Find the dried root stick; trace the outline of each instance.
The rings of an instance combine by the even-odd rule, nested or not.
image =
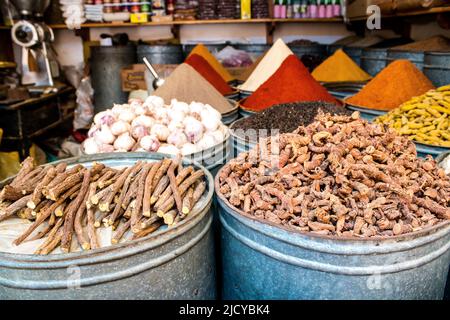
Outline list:
[[[52,167],[50,167],[42,181],[37,185],[32,195],[32,196],[31,200],[27,203],[27,206],[32,209],[35,209],[37,205],[41,202],[42,198],[42,190],[56,177],[57,173],[58,173],[56,168]]]
[[[152,164],[147,163],[143,168],[138,180],[138,185],[136,199],[136,203],[132,211],[131,218],[131,225],[132,229],[139,226],[137,226],[137,225],[142,216],[142,214],[141,209],[142,209],[144,193],[145,183],[146,178],[152,166]]]
[[[126,232],[130,229],[131,225],[131,221],[129,219],[128,221],[120,225],[116,230],[111,240],[112,245],[113,244],[118,244]]]
[[[82,204],[83,200],[84,200],[89,187],[90,177],[90,170],[84,170],[84,175],[79,194],[74,200],[74,204],[70,211],[66,212],[65,221],[63,229],[64,230],[63,235],[61,241],[61,249],[65,252],[69,252],[72,241],[72,235],[74,227],[74,221],[78,210]]]
[[[84,235],[82,223],[83,218],[86,212],[86,202],[88,198],[89,194],[87,191],[85,195],[84,201],[82,201],[76,213],[74,223],[74,227],[77,238],[78,241],[83,250],[90,250],[90,243],[89,239],[87,239],[85,235]]]

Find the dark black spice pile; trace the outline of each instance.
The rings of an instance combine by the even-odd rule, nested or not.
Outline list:
[[[300,103],[292,103],[276,105],[261,112],[235,122],[232,127],[234,133],[244,139],[256,142],[259,136],[257,131],[260,129],[265,129],[269,130],[268,134],[271,134],[292,132],[300,126],[306,126],[313,122],[320,109],[323,113],[338,114],[343,114],[350,115],[352,112],[348,110],[344,107],[333,104],[321,102],[304,102]],[[242,129],[245,130],[245,137],[240,135],[240,132],[242,135]],[[246,130],[248,129],[255,129],[253,130]],[[280,130],[276,132],[275,130]]]

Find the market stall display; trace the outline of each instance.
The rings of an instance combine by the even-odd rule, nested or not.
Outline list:
[[[191,54],[184,62],[189,65],[197,71],[201,75],[223,95],[228,95],[234,92],[233,90],[221,76],[220,74],[216,72],[214,68],[202,57],[196,54]]]
[[[450,114],[450,85],[431,90],[419,96],[413,98],[403,104],[399,107],[382,116],[375,119],[375,123],[387,124],[396,130],[400,135],[404,135],[413,140],[425,144],[446,147],[450,148],[450,121],[448,117]]]
[[[314,70],[311,74],[317,81],[324,82],[364,82],[370,80],[371,76],[368,74],[357,65],[342,49],[338,49],[334,54],[329,57],[317,67]]]
[[[261,111],[271,106],[278,104],[305,101],[320,101],[337,103],[337,100],[328,93],[326,89],[317,82],[298,58],[294,55],[289,55],[283,62],[273,75],[268,78],[253,94],[242,102],[242,106],[246,109],[252,111]]]
[[[194,48],[190,53],[188,57],[191,55],[196,54],[200,56],[206,60],[226,82],[230,82],[234,80],[234,78],[222,65],[214,56],[208,49],[207,47],[202,44],[197,44]]]
[[[222,114],[226,114],[233,111],[236,108],[226,99],[205,79],[193,68],[187,64],[183,63],[177,67],[165,81],[163,85],[156,90],[153,94],[163,98],[166,104],[170,103],[172,99],[175,99],[189,103],[193,101],[196,101],[213,106],[218,111]]]
[[[282,39],[278,39],[273,45],[267,52],[262,59],[258,64],[252,73],[244,83],[239,88],[240,90],[245,91],[252,92],[256,91],[259,87],[261,85],[275,73],[284,61],[288,56],[293,55],[293,52],[289,48],[283,41]]]
[[[273,106],[261,112],[253,114],[247,117],[234,122],[230,127],[230,129],[235,155],[245,152],[252,148],[258,143],[259,139],[282,133],[292,132],[300,125],[307,125],[311,123],[319,112],[335,114],[351,114],[351,112],[342,106],[334,104],[321,102],[299,102],[295,103],[283,104]]]
[[[266,140],[250,151],[241,154],[221,169],[215,179],[216,193],[221,223],[223,284],[223,299],[442,299],[444,291],[450,256],[448,245],[450,238],[450,180],[432,159],[421,160],[416,158],[414,143],[396,134],[394,130],[365,122],[355,114],[350,117],[325,115],[318,116],[317,121],[292,133],[283,134]],[[374,273],[382,283],[395,283],[398,291],[388,287],[377,290],[367,290],[367,283],[373,280]],[[243,274],[242,265],[247,266]]]
[[[372,80],[368,82],[360,92],[353,96],[346,99],[346,102],[355,106],[371,109],[380,110],[390,110],[396,108],[413,97],[424,93],[429,90],[434,88],[429,79],[408,60],[398,60],[391,63],[376,76]]]
[[[256,143],[259,139],[260,130],[267,130],[268,135],[272,132],[277,133],[285,133],[292,132],[301,125],[306,126],[313,122],[319,112],[334,114],[346,114],[350,116],[351,112],[342,106],[334,104],[321,102],[298,102],[285,104],[275,105],[251,116],[234,122],[230,128],[236,136],[242,139],[248,138],[249,141]]]
[[[367,123],[356,113],[350,116],[319,115],[316,121],[305,127],[300,127],[293,133],[282,134],[266,140],[247,153],[243,153],[229,163],[219,172],[217,192],[223,195],[231,205],[254,218],[292,229],[325,235],[362,237],[391,236],[417,231],[450,220],[450,180],[432,159],[421,160],[416,158],[414,144],[391,129]],[[273,169],[266,174],[258,168]]]
[[[186,103],[173,99],[169,105],[165,104],[162,98],[155,96],[151,96],[144,102],[135,100],[123,105],[116,105],[111,109],[95,114],[94,123],[88,133],[88,139],[83,144],[85,154],[92,154],[110,152],[127,152],[132,151],[157,152],[176,155],[178,154],[191,155],[197,152],[211,148],[223,143],[228,135],[228,129],[222,124],[220,113],[209,105],[197,102]]]
[[[18,246],[27,240],[45,239],[34,254],[50,254],[58,247],[64,252],[78,251],[78,247],[84,250],[96,249],[100,247],[95,229],[103,225],[107,227],[111,226],[115,232],[111,239],[112,244],[119,243],[127,232],[131,230],[129,241],[144,237],[157,230],[164,224],[172,225],[186,218],[205,191],[207,185],[202,180],[205,173],[201,170],[196,170],[191,166],[184,167],[180,161],[175,159],[164,159],[158,162],[137,161],[133,166],[116,169],[108,167],[101,163],[93,162],[90,168],[78,165],[69,168],[65,162],[54,165],[35,167],[32,158],[26,158],[17,176],[0,191],[0,199],[2,210],[0,217],[0,222],[15,216],[33,222],[24,233],[13,242]],[[76,238],[77,244],[75,249],[71,238]]]

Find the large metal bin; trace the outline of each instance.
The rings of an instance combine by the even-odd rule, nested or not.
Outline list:
[[[183,50],[181,45],[138,45],[137,50],[137,61],[141,64],[145,56],[151,63],[155,65],[176,64],[181,64],[184,59],[184,55]]]
[[[374,239],[339,238],[292,231],[279,226],[257,220],[231,207],[221,194],[216,193],[221,225],[222,265],[224,282],[222,293],[224,299],[443,299],[450,258],[450,221],[424,230],[400,236]],[[216,177],[216,189],[218,188],[218,177]]]
[[[127,103],[129,93],[122,91],[121,74],[122,69],[136,63],[136,47],[133,45],[128,45],[126,46],[97,46],[91,47],[91,70],[92,86],[94,90],[94,109],[95,113],[105,110],[112,107],[114,103]]]
[[[423,71],[426,76],[430,79],[434,86],[438,87],[450,84],[450,52],[426,52],[424,58],[424,64]]]
[[[172,228],[158,231],[144,238],[90,251],[44,256],[20,254],[0,253],[0,299],[61,299],[65,300],[76,299],[214,299],[216,295],[214,250],[212,228],[212,216],[210,210],[213,194],[213,179],[210,173],[202,167],[194,164],[204,170],[207,183],[207,192],[197,212]],[[116,153],[82,157],[69,160],[70,164],[81,163],[88,165],[93,161],[98,161],[111,166],[131,165],[139,160],[158,160],[164,157],[160,154],[130,153]],[[184,163],[191,163],[185,159]]]

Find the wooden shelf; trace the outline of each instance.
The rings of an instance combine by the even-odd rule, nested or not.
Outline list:
[[[450,6],[446,6],[448,7],[438,7],[422,10],[400,12],[398,12],[394,14],[381,14],[381,18],[387,18],[406,17],[410,17],[424,15],[438,14],[441,13],[450,12]],[[367,19],[367,16],[365,16],[361,17],[351,18],[350,21],[354,21],[363,20]]]
[[[317,19],[305,18],[303,19],[251,19],[243,20],[239,19],[223,20],[198,20],[178,21],[156,22],[150,22],[138,24],[128,22],[110,23],[86,23],[81,26],[81,28],[109,28],[130,27],[153,26],[166,26],[197,25],[222,24],[251,24],[274,23],[334,23],[343,22],[343,19],[339,18],[325,18]],[[67,28],[65,24],[54,24],[49,26],[54,29],[65,29]]]

